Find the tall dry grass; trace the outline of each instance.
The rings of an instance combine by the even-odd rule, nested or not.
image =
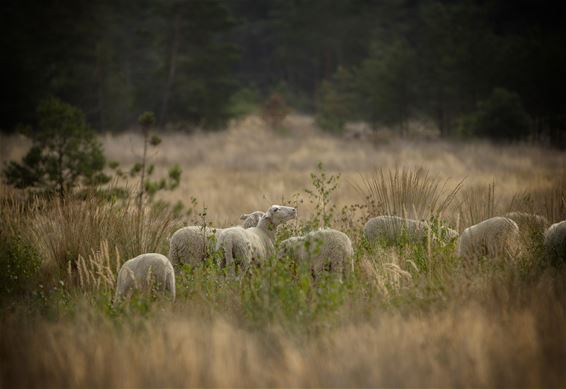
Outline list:
[[[309,118],[290,116],[285,134],[271,132],[256,118],[247,118],[221,133],[165,134],[160,154],[152,156],[157,175],[172,163],[179,163],[184,170],[180,191],[159,194],[161,199],[193,206],[192,197],[199,199],[193,216],[179,216],[164,207],[145,211],[141,238],[136,207],[128,202],[107,202],[95,197],[64,202],[29,198],[0,185],[0,234],[20,237],[34,247],[46,264],[58,270],[45,276],[65,283],[40,284],[27,295],[0,307],[0,387],[329,386],[540,386],[563,387],[566,382],[566,278],[563,268],[547,268],[535,249],[511,262],[462,263],[454,254],[454,243],[369,248],[364,245],[360,230],[369,215],[388,212],[424,219],[438,215],[453,227],[464,228],[480,219],[514,210],[538,212],[552,221],[566,218],[565,154],[526,145],[497,146],[482,142],[460,143],[377,137],[375,142],[339,139],[317,132]],[[299,219],[278,232],[278,240],[316,224],[321,202],[311,199],[304,189],[313,189],[309,174],[321,161],[328,177],[341,173],[339,186],[328,194],[323,217],[331,211],[330,225],[348,232],[355,244],[355,273],[343,283],[331,277],[314,281],[307,272],[294,271],[284,262],[270,261],[243,280],[229,278],[212,262],[198,268],[177,270],[177,301],[173,304],[136,298],[126,307],[111,307],[111,297],[118,265],[125,260],[146,251],[167,252],[167,238],[180,224],[205,221],[219,227],[236,224],[241,213],[283,202],[299,204]],[[141,136],[129,133],[103,138],[108,155],[126,167],[134,162]],[[12,156],[21,155],[26,145],[14,137],[15,147],[3,147]],[[368,194],[377,200],[372,211],[365,202]]]
[[[428,220],[432,217],[437,217],[447,211],[461,189],[463,181],[449,188],[447,180],[441,180],[422,168],[411,170],[406,168],[386,171],[379,169],[371,175],[362,178],[363,184],[357,187],[358,191],[366,197],[367,201],[369,216],[373,217],[381,215],[397,215],[407,218]]]
[[[472,300],[462,304],[450,304],[446,309],[412,313],[388,312],[373,312],[363,320],[347,318],[340,325],[307,337],[296,337],[277,325],[260,330],[251,330],[220,314],[204,318],[192,312],[190,306],[184,305],[163,309],[148,319],[138,317],[127,323],[117,323],[101,317],[89,307],[83,307],[79,315],[54,322],[20,321],[17,315],[1,318],[0,325],[3,336],[0,342],[0,353],[3,362],[0,368],[0,381],[4,387],[182,387],[190,386],[211,387],[383,386],[394,387],[500,386],[505,387],[562,387],[566,381],[565,361],[566,314],[563,278],[534,286],[530,297],[510,298],[506,294],[511,289],[496,286],[490,301]]]
[[[140,216],[137,206],[132,200],[114,200],[110,201],[102,196],[91,194],[85,198],[72,196],[62,201],[56,198],[49,198],[37,196],[27,197],[22,191],[14,191],[0,184],[0,217],[3,233],[21,237],[27,242],[40,254],[42,262],[42,272],[46,275],[45,279],[65,279],[70,273],[78,277],[80,269],[85,270],[84,264],[87,258],[90,266],[94,266],[100,259],[111,260],[113,264],[133,257],[145,252],[168,253],[167,238],[181,225],[171,208],[162,206],[151,206]],[[73,277],[70,281],[79,281]]]

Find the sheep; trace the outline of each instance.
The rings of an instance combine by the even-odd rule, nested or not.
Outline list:
[[[555,264],[562,263],[566,263],[566,221],[562,221],[557,223],[552,224],[544,234],[544,241],[543,245],[545,257]]]
[[[513,256],[517,255],[520,250],[520,237],[519,228],[516,222],[506,217],[493,217],[465,229],[460,236],[457,247],[457,255],[462,258],[468,258],[481,256],[485,256],[495,258],[508,255]]]
[[[130,298],[135,290],[139,290],[145,293],[149,292],[153,289],[166,292],[174,302],[176,293],[175,286],[175,275],[173,267],[168,258],[163,255],[156,253],[147,253],[140,255],[125,262],[120,269],[117,278],[117,283],[114,301],[116,303]]]
[[[238,264],[245,269],[249,267],[252,263],[260,263],[275,253],[274,245],[275,233],[277,226],[297,217],[297,212],[295,208],[291,207],[276,205],[272,205],[260,220],[257,226],[247,229],[240,227],[233,227],[225,229],[218,234],[218,238],[215,249],[221,253],[224,263],[219,264],[229,266],[233,264]]]
[[[169,257],[172,263],[177,266],[182,263],[186,263],[192,266],[196,266],[202,263],[205,259],[208,253],[214,252],[215,247],[215,243],[217,236],[222,229],[218,228],[199,226],[188,226],[177,230],[171,237],[169,241]],[[249,214],[242,214],[239,219],[244,220],[243,224],[244,228],[249,228],[257,225],[259,219],[263,216],[264,212],[256,211]]]
[[[449,241],[458,238],[458,232],[447,227],[443,227],[439,229],[431,226],[429,222],[403,218],[396,216],[378,216],[368,220],[363,229],[364,235],[370,244],[374,244],[378,242],[382,242],[389,245],[398,243],[405,240],[408,243],[417,243],[422,242],[427,238],[430,229],[434,239],[435,238]]]
[[[539,215],[522,212],[510,212],[504,216],[516,222],[518,226],[523,241],[528,244],[532,243],[533,240],[542,241],[544,233],[549,224],[548,220],[544,217]]]
[[[240,216],[240,220],[244,220],[243,224],[243,228],[249,228],[254,227],[258,224],[260,219],[265,215],[265,213],[261,211],[255,211],[249,214],[243,214]]]
[[[337,230],[326,228],[312,231],[303,236],[289,238],[281,242],[279,249],[279,257],[288,256],[293,259],[296,263],[307,263],[315,276],[319,274],[326,268],[331,271],[336,272],[342,276],[346,276],[354,270],[353,257],[354,253],[350,238],[342,232]]]

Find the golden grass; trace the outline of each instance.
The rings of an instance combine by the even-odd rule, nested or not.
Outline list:
[[[356,191],[355,186],[363,186],[364,178],[370,176],[378,169],[423,169],[439,180],[446,180],[447,187],[454,187],[463,179],[465,188],[484,187],[495,182],[498,199],[507,205],[517,193],[528,191],[546,191],[566,169],[566,157],[565,153],[528,145],[497,146],[481,140],[462,143],[439,140],[402,139],[392,136],[376,141],[339,138],[322,133],[315,128],[311,117],[292,115],[283,123],[287,133],[275,133],[266,126],[260,118],[252,116],[233,123],[229,129],[223,132],[186,134],[180,133],[164,134],[162,143],[152,155],[151,160],[156,166],[156,174],[165,175],[169,166],[178,163],[183,170],[181,186],[177,191],[160,193],[159,198],[173,203],[181,200],[188,207],[195,196],[208,210],[208,219],[218,226],[235,225],[242,211],[264,210],[273,203],[277,203],[310,186],[309,174],[320,160],[329,173],[340,173],[343,181],[332,200],[340,207],[354,203],[363,203],[363,197]],[[126,169],[139,160],[142,147],[142,136],[133,131],[118,135],[107,134],[101,138],[109,160],[116,160]],[[19,136],[4,137],[1,141],[6,152],[0,157],[3,161],[20,158],[26,151],[26,142]],[[303,205],[305,213],[313,210],[307,205]]]
[[[0,322],[3,339],[0,343],[0,353],[3,362],[0,372],[4,386],[33,387],[227,387],[381,386],[394,387],[502,386],[507,387],[562,387],[566,381],[564,342],[566,338],[566,307],[562,295],[556,295],[556,288],[564,288],[563,278],[560,285],[535,285],[536,297],[517,302],[494,293],[491,302],[469,301],[463,305],[454,304],[443,310],[417,314],[375,311],[362,321],[345,318],[340,326],[306,338],[296,338],[278,325],[260,331],[248,329],[233,321],[216,314],[213,318],[201,317],[186,304],[163,308],[150,319],[135,318],[131,323],[119,325],[101,317],[87,307],[80,310],[81,315],[56,322],[20,322],[17,315],[3,318]]]
[[[306,285],[280,272],[285,269],[262,270],[249,284],[233,282],[208,268],[178,274],[176,303],[136,301],[121,310],[109,307],[118,264],[145,251],[167,252],[167,237],[182,223],[199,223],[198,214],[179,219],[164,209],[144,213],[144,235],[139,238],[134,205],[105,203],[95,198],[61,204],[44,200],[28,200],[0,185],[0,233],[21,236],[37,249],[45,261],[65,271],[50,278],[67,280],[63,289],[37,290],[31,297],[0,309],[0,387],[215,387],[380,386],[399,387],[496,386],[563,387],[566,383],[566,283],[564,269],[544,268],[536,256],[517,259],[516,263],[459,263],[448,246],[364,249],[360,231],[371,210],[351,205],[365,204],[364,180],[381,168],[385,178],[376,181],[384,202],[413,211],[417,218],[440,212],[459,231],[483,218],[515,210],[541,213],[552,221],[566,219],[566,154],[528,145],[495,146],[481,141],[462,143],[433,139],[402,139],[382,134],[369,140],[341,139],[318,132],[308,117],[290,116],[283,125],[286,133],[273,133],[255,116],[235,123],[224,133],[165,134],[158,153],[152,157],[158,174],[164,174],[170,164],[178,163],[184,171],[179,191],[159,193],[160,199],[191,205],[191,196],[199,199],[197,212],[207,207],[206,221],[218,227],[237,224],[240,213],[265,209],[273,203],[298,201],[299,220],[282,233],[294,232],[314,214],[316,205],[299,199],[295,194],[311,186],[309,174],[320,160],[329,174],[341,174],[340,186],[329,198],[337,207],[334,226],[350,233],[356,247],[356,270],[352,285],[326,283]],[[135,150],[141,150],[141,136],[131,132],[101,137],[109,158],[129,168],[136,160]],[[419,171],[428,171],[422,188],[408,175],[400,192],[383,192],[387,174]],[[19,137],[2,137],[2,159],[22,157],[27,144]],[[453,199],[449,193],[463,180],[462,188]],[[323,298],[336,299],[326,308]]]
[[[182,201],[188,206],[193,195],[207,206],[209,219],[220,226],[236,224],[241,211],[262,210],[310,186],[309,174],[320,160],[329,174],[341,174],[341,184],[332,200],[340,207],[354,203],[363,203],[363,198],[354,187],[363,185],[364,178],[372,175],[376,169],[425,169],[431,176],[446,182],[446,187],[454,187],[464,179],[464,188],[484,187],[495,182],[498,199],[507,204],[515,194],[524,191],[547,190],[566,168],[566,155],[560,152],[524,145],[495,146],[486,142],[453,143],[441,140],[423,141],[391,137],[388,141],[375,144],[369,141],[338,138],[318,132],[309,118],[292,116],[284,123],[290,132],[286,135],[272,133],[259,118],[251,117],[236,123],[224,133],[199,133],[189,136],[178,133],[164,136],[160,150],[154,158],[158,173],[165,174],[167,166],[177,162],[183,170],[183,179],[178,191],[161,193],[161,198],[171,202]],[[141,136],[130,134],[104,137],[104,143],[109,159],[117,160],[126,166],[132,165],[136,157],[130,150],[140,150]],[[312,212],[307,203],[300,212]]]

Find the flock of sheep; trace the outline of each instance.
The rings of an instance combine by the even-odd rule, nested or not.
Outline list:
[[[157,253],[142,254],[124,263],[118,274],[115,301],[119,302],[129,298],[135,290],[147,291],[150,287],[163,291],[175,300],[175,267],[182,264],[198,266],[213,252],[219,266],[229,268],[234,274],[238,268],[243,273],[250,265],[259,264],[275,254],[279,258],[288,257],[295,261],[309,266],[314,277],[324,271],[336,272],[341,276],[347,276],[354,268],[354,252],[350,238],[342,232],[327,228],[312,231],[305,235],[286,239],[275,248],[275,233],[278,226],[298,217],[296,209],[288,206],[273,205],[265,212],[258,211],[242,215],[243,225],[224,229],[198,226],[190,226],[179,229],[170,238],[169,258]],[[447,227],[434,227],[428,222],[403,218],[396,216],[379,216],[371,219],[364,225],[363,233],[369,244],[395,244],[401,241],[412,243],[422,242],[427,239],[451,242],[457,239],[456,254],[462,258],[482,257],[495,258],[506,256],[514,257],[520,253],[526,241],[537,234],[544,238],[544,255],[555,260],[566,261],[566,220],[548,227],[548,221],[541,216],[520,212],[513,212],[501,217],[494,217],[467,228],[461,234]]]

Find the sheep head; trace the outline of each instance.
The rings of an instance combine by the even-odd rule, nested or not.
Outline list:
[[[297,215],[297,211],[295,208],[286,206],[276,205],[272,205],[267,211],[263,217],[270,220],[273,225],[276,226],[284,223],[290,220],[295,219]]]
[[[243,214],[240,216],[240,220],[244,220],[243,226],[244,228],[248,228],[257,226],[257,225],[261,219],[265,214],[264,212],[260,211],[254,211],[254,212],[247,214]]]

